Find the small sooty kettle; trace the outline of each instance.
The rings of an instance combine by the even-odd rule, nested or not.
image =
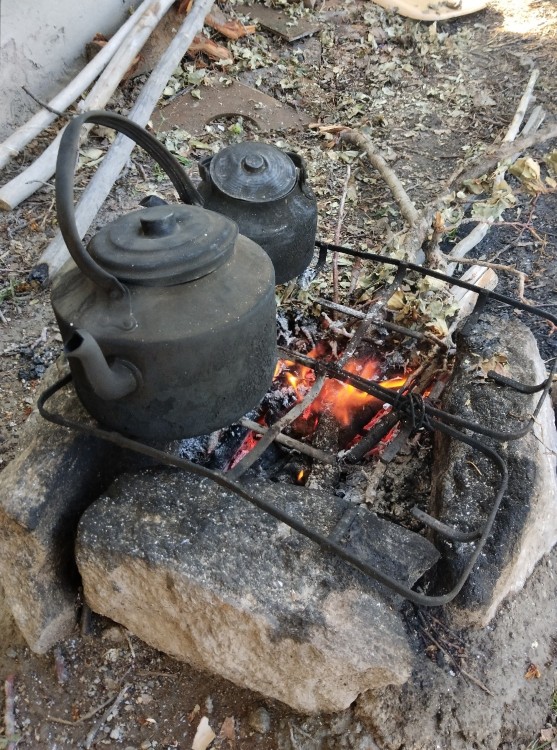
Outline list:
[[[199,190],[205,207],[227,216],[238,224],[240,232],[261,245],[270,257],[275,268],[276,283],[280,284],[299,276],[310,264],[314,250],[317,225],[317,210],[316,199],[307,182],[305,166],[301,157],[293,153],[283,151],[273,145],[256,142],[244,142],[224,148],[214,156],[203,158],[198,165],[202,180]]]

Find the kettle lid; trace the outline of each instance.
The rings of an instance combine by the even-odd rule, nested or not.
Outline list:
[[[102,228],[90,241],[88,249],[94,260],[104,269],[121,281],[144,286],[170,286],[198,279],[210,273],[223,264],[232,255],[238,234],[237,225],[229,219],[212,211],[190,205],[162,205],[134,211],[119,218]]]
[[[274,145],[255,142],[244,142],[224,148],[210,160],[209,171],[213,184],[223,193],[230,197],[247,201],[262,203],[278,200],[286,196],[295,186],[298,178],[296,165],[287,154]]]

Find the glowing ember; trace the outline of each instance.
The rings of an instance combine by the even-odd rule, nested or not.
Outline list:
[[[262,435],[254,431],[250,430],[244,439],[238,450],[230,461],[226,469],[228,471],[234,468],[257,444]]]

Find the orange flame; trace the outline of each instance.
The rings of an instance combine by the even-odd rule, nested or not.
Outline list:
[[[307,422],[312,416],[317,419],[324,410],[330,412],[343,427],[349,426],[358,412],[364,407],[375,402],[379,404],[379,400],[375,397],[350,384],[333,379],[327,379],[318,397],[304,413],[303,417]],[[282,377],[285,384],[293,389],[299,403],[315,380],[315,375],[312,369],[287,360],[280,360],[275,371],[275,377]],[[372,380],[377,374],[379,367],[379,363],[371,358],[350,360],[344,369],[365,379]],[[379,383],[384,387],[391,389],[397,389],[403,387],[406,381],[406,377],[396,377]],[[314,349],[307,355],[312,357],[316,356],[318,350]]]

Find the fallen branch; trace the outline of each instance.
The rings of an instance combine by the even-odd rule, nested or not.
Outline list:
[[[448,186],[449,190],[453,189],[456,185],[469,180],[476,179],[487,173],[497,166],[498,163],[511,158],[515,153],[524,151],[535,146],[543,144],[549,140],[557,138],[557,123],[554,123],[544,129],[530,135],[519,138],[512,142],[502,144],[497,150],[483,154],[475,158],[466,166],[462,168],[450,178]]]
[[[148,8],[129,33],[124,42],[114,55],[103,73],[84,100],[76,107],[80,112],[104,108],[139,52],[162,17],[172,5],[173,0],[159,0],[154,8]],[[33,163],[0,189],[0,210],[11,210],[31,195],[54,175],[59,146],[63,133],[62,129],[50,145]],[[86,125],[83,129],[84,138],[93,125]]]
[[[507,167],[520,156],[521,150],[516,148],[515,139],[524,118],[532,96],[535,83],[539,75],[539,69],[533,70],[525,90],[520,100],[512,121],[503,139],[504,143],[514,143],[514,152],[508,162],[502,163],[498,165],[493,177],[493,191],[497,190],[498,185],[505,179]],[[456,244],[449,255],[451,262],[447,269],[450,276],[453,272],[455,267],[454,260],[457,256],[461,258],[478,245],[487,234],[493,222],[492,219],[477,224],[468,235]],[[523,130],[523,135],[529,135],[530,129],[537,128],[543,120],[543,111],[539,111],[538,115],[529,119]]]
[[[64,111],[88,88],[106,66],[131,31],[141,20],[145,14],[149,12],[158,5],[159,0],[144,0],[131,17],[123,24],[102,49],[80,72],[65,88],[49,101],[48,105],[53,110]],[[56,119],[58,115],[50,111],[43,109],[31,117],[29,121],[21,126],[0,145],[0,168],[3,167],[29,143]]]
[[[402,215],[409,225],[415,225],[419,220],[420,216],[414,205],[396,174],[387,163],[384,158],[375,147],[369,137],[350,128],[346,128],[340,132],[340,140],[347,142],[364,151],[369,162],[381,175],[383,179],[391,191],[398,205]]]
[[[213,4],[213,0],[196,0],[192,9],[149,77],[129,115],[129,119],[141,126],[145,126],[165,86],[190,45],[195,35],[203,26],[204,19]],[[131,154],[135,144],[125,136],[119,134],[104,158],[76,208],[76,222],[82,237],[86,232]],[[43,253],[38,262],[47,264],[50,276],[55,275],[69,256],[60,232],[56,236]]]

